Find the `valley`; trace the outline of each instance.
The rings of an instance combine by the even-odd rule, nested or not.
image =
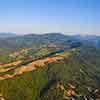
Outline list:
[[[25,46],[23,47],[17,47],[16,43],[16,48],[9,46],[0,49],[0,94],[2,99],[7,100],[74,100],[72,99],[79,100],[99,100],[100,98],[100,61],[99,63],[100,55],[100,48],[97,47],[88,42],[89,43],[85,43],[83,40],[77,39],[76,38],[76,37],[67,36],[67,37],[61,34],[47,34],[43,36],[41,34],[41,42],[38,42],[37,45],[33,42],[35,37],[39,39],[40,37],[34,35],[24,36],[26,40],[23,40],[23,44],[21,44],[21,42],[23,38],[23,36],[19,37],[21,41],[18,41],[18,45],[23,45]],[[31,46],[29,43],[27,46],[27,41],[30,37],[31,41]],[[8,39],[6,38],[7,41],[12,38],[17,39],[17,37],[9,37]],[[46,37],[47,38],[49,38],[47,43]],[[13,39],[13,43],[17,41],[16,40],[14,41]]]

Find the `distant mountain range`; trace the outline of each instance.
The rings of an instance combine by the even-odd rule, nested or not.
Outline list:
[[[83,36],[79,35],[66,35],[59,33],[54,33],[40,34],[42,35],[37,34],[33,34],[21,35],[17,35],[13,33],[0,33],[0,48],[7,48],[11,50],[16,49],[14,50],[21,48],[33,47],[37,47],[38,45],[38,47],[42,45],[46,45],[50,43],[53,43],[59,46],[63,46],[62,45],[66,47],[71,46],[71,47],[76,46],[80,44],[86,44],[98,47],[99,49],[100,47],[100,36],[90,35]]]
[[[0,33],[0,38],[6,38],[15,37],[18,36],[14,33]]]

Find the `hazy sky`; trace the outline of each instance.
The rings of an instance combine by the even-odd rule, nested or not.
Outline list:
[[[37,33],[52,32],[56,32],[71,33],[69,34],[74,33],[79,34],[77,33],[87,34],[85,33],[92,34],[100,34],[100,0],[0,0],[0,32],[8,32],[27,33]]]

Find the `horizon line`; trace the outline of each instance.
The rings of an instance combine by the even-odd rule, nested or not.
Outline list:
[[[74,36],[74,35],[87,36],[91,36],[95,35],[96,36],[100,36],[100,34],[93,33],[95,34],[91,33],[86,33],[72,32],[28,32],[30,33],[26,32],[27,33],[23,32],[0,32],[0,34],[9,34],[22,35],[34,34],[38,35],[49,34],[58,34],[69,35]]]

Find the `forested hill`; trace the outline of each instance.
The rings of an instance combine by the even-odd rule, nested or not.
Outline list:
[[[61,34],[62,33],[50,33],[38,35],[36,34],[20,35],[11,34],[3,33],[1,34],[0,32],[0,48],[5,48],[9,50],[17,50],[22,48],[37,47],[49,44],[49,43],[53,43],[59,46],[63,46],[62,45],[65,47],[73,47],[81,44],[82,43],[88,44],[91,45],[91,44],[97,47],[100,47],[100,37],[98,36],[88,36],[88,35],[84,37],[79,35],[73,35],[73,36]]]
[[[27,100],[27,99],[31,100],[35,100],[39,99],[44,100],[62,100],[66,98],[75,98],[75,100],[87,100],[91,100],[91,99],[95,100],[100,97],[99,96],[100,90],[99,92],[100,86],[100,61],[99,63],[100,57],[100,49],[98,48],[93,47],[93,46],[82,45],[79,47],[75,48],[71,48],[67,50],[54,52],[58,49],[48,47],[50,48],[45,47],[34,51],[34,48],[24,49],[20,51],[16,52],[16,54],[12,55],[9,56],[13,58],[10,63],[1,65],[0,72],[0,89],[2,97],[7,99],[14,100]]]
[[[0,41],[0,97],[1,99],[10,100],[74,100],[99,100],[100,98],[100,59],[99,36],[87,36],[83,37],[79,35],[75,36],[68,36],[58,33],[54,33],[50,34],[44,34],[40,35],[32,34],[17,36],[13,37],[1,38]]]

